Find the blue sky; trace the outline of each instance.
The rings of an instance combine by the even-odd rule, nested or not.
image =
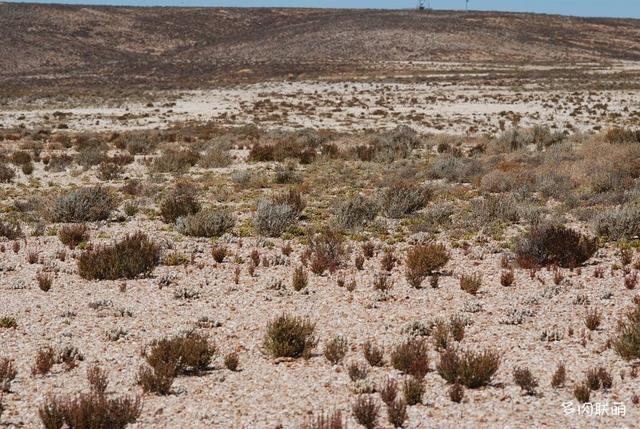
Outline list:
[[[606,16],[640,18],[640,1],[635,0],[489,0],[469,0],[470,9],[484,10],[520,11],[585,16]],[[313,7],[376,8],[406,8],[415,7],[417,0],[250,0],[53,0],[31,0],[31,2],[52,3],[97,4],[109,4],[147,6],[155,5],[166,6],[211,6],[264,7]],[[432,7],[439,9],[463,9],[465,0],[431,0]]]

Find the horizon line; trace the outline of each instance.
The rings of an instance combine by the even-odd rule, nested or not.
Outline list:
[[[0,4],[13,4],[36,5],[89,7],[111,7],[151,9],[153,8],[174,9],[255,9],[328,10],[360,10],[383,11],[414,11],[425,14],[446,12],[467,13],[498,13],[520,15],[535,15],[587,19],[605,19],[636,20],[640,19],[635,17],[590,15],[570,15],[547,12],[495,10],[463,9],[438,9],[434,8],[421,10],[416,7],[410,8],[376,7],[378,8],[364,7],[324,7],[302,6],[231,6],[209,5],[177,5],[179,4],[161,5],[127,4],[123,2],[95,3],[48,1],[38,1],[0,0]]]

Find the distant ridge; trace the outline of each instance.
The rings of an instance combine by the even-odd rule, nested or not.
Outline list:
[[[8,86],[32,85],[46,87],[54,83],[74,86],[97,85],[119,88],[128,86],[153,85],[160,87],[197,86],[221,81],[281,77],[300,74],[321,75],[375,67],[383,61],[445,61],[511,63],[535,63],[556,65],[585,61],[640,60],[640,19],[584,18],[515,13],[435,11],[428,13],[411,10],[347,10],[329,9],[121,7],[0,3],[0,82]]]

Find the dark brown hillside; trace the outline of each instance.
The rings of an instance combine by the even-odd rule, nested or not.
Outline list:
[[[106,88],[139,86],[156,87],[195,87],[229,81],[255,80],[301,74],[319,75],[368,69],[384,69],[382,61],[433,61],[565,64],[569,62],[624,60],[640,60],[640,21],[617,19],[590,19],[526,14],[438,12],[428,14],[410,10],[387,11],[377,10],[273,9],[171,8],[142,8],[12,4],[0,4],[0,81],[6,89],[61,87],[89,88],[98,85]]]

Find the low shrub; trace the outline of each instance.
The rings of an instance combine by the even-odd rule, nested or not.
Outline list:
[[[515,253],[518,263],[524,268],[528,268],[553,265],[568,268],[579,266],[591,257],[597,249],[596,241],[564,226],[544,225],[538,225],[533,227],[522,237],[517,241]]]
[[[624,128],[612,128],[606,131],[605,140],[610,143],[615,144],[636,143],[640,143],[640,130],[632,130]]]
[[[136,422],[142,411],[142,404],[140,399],[127,397],[110,399],[101,394],[89,393],[65,399],[49,397],[39,410],[40,419],[46,429],[59,429],[64,425],[70,429],[123,429],[128,425]]]
[[[589,402],[591,392],[589,386],[584,383],[580,383],[575,385],[573,393],[577,401],[581,403],[585,403]]]
[[[121,176],[124,171],[124,167],[121,165],[114,162],[104,161],[99,164],[97,176],[103,181],[117,180]]]
[[[17,322],[15,318],[10,316],[2,316],[4,317],[0,317],[0,329],[16,329],[18,325]]]
[[[87,380],[89,383],[91,391],[96,394],[104,394],[108,386],[108,378],[106,373],[98,364],[92,364],[87,370]]]
[[[347,199],[338,205],[335,211],[335,220],[337,225],[342,228],[352,230],[360,229],[369,222],[374,220],[377,215],[379,209],[376,203],[360,195],[358,195]]]
[[[53,281],[53,276],[51,273],[47,272],[38,272],[36,275],[36,280],[38,284],[39,289],[43,291],[44,292],[48,292],[51,288]]]
[[[334,365],[336,365],[342,361],[348,350],[348,342],[345,338],[340,336],[336,336],[326,343],[324,349],[323,353],[326,359]]]
[[[425,387],[423,381],[410,376],[405,379],[403,386],[404,397],[408,405],[414,405],[422,403],[422,398],[425,391]]]
[[[184,182],[180,182],[176,184],[175,188],[164,197],[160,204],[160,214],[164,222],[169,223],[175,223],[178,218],[188,216],[196,213],[202,208],[197,200],[197,190],[192,184]]]
[[[346,429],[347,425],[344,419],[341,411],[337,410],[329,414],[321,413],[314,418],[305,422],[300,429]]]
[[[566,377],[566,369],[564,365],[565,364],[559,364],[556,369],[552,377],[551,384],[552,387],[557,388],[561,387],[565,385]]]
[[[383,193],[381,197],[381,204],[387,216],[391,218],[399,218],[412,213],[425,207],[433,195],[430,189],[407,181],[399,181],[390,185]]]
[[[295,222],[297,215],[295,208],[286,203],[279,203],[271,201],[262,200],[258,202],[256,211],[253,218],[253,225],[258,233],[271,237],[278,237]]]
[[[440,360],[436,368],[439,375],[449,383],[459,382],[469,388],[476,388],[481,387],[489,383],[499,367],[500,363],[500,356],[494,351],[490,350],[486,350],[482,352],[474,352],[469,350],[463,351],[459,351],[452,347],[450,347],[440,353]]]
[[[51,215],[52,221],[69,223],[74,222],[88,222],[99,221],[108,219],[112,211],[116,206],[116,200],[107,189],[98,186],[78,189],[67,194],[59,197],[54,202],[51,211]]]
[[[396,381],[391,378],[387,378],[382,386],[379,390],[380,396],[383,402],[388,405],[393,403],[396,399],[398,391],[398,385]]]
[[[407,374],[411,375],[420,380],[424,377],[429,370],[429,361],[427,344],[423,339],[416,337],[412,337],[397,345],[391,353],[391,362],[394,368]]]
[[[308,282],[308,278],[306,270],[303,266],[298,266],[294,271],[292,277],[292,286],[295,291],[299,291],[303,289],[307,286]]]
[[[369,340],[364,343],[362,347],[363,351],[363,355],[369,364],[374,367],[380,367],[384,365],[384,349],[376,344],[375,342]]]
[[[640,204],[629,204],[618,208],[612,209],[608,209],[602,212],[595,217],[594,222],[595,230],[597,234],[613,240],[626,239],[633,239],[640,236]]]
[[[311,271],[315,274],[319,275],[323,273],[327,270],[333,272],[338,268],[343,265],[345,256],[347,251],[345,244],[345,237],[341,230],[329,227],[325,227],[320,232],[310,235],[309,242],[309,249],[311,253]]]
[[[175,379],[176,373],[176,366],[171,363],[163,363],[161,362],[152,367],[147,364],[143,364],[139,369],[136,380],[137,384],[141,386],[142,390],[146,393],[152,392],[162,395],[167,395],[171,392],[171,388]]]
[[[224,363],[225,367],[231,371],[237,371],[239,364],[239,357],[237,353],[236,352],[232,352],[225,355],[224,359]]]
[[[516,367],[513,371],[513,377],[514,381],[521,389],[525,391],[527,395],[535,395],[535,390],[538,386],[538,382],[531,372],[528,368],[524,368]]]
[[[152,166],[152,169],[157,172],[174,173],[185,173],[199,161],[200,157],[198,152],[190,150],[168,150],[155,159]]]
[[[353,362],[348,365],[347,370],[350,379],[354,382],[366,379],[368,372],[368,368],[365,363],[357,362]]]
[[[37,352],[34,364],[31,370],[32,375],[45,375],[49,373],[55,362],[55,351],[50,347],[44,347]]]
[[[588,310],[584,320],[585,325],[590,331],[596,330],[600,326],[602,318],[602,314],[597,308],[593,308]]]
[[[625,316],[625,320],[619,321],[617,335],[613,342],[613,348],[622,358],[628,361],[640,358],[640,304],[635,304],[635,307],[627,312]]]
[[[275,170],[274,183],[279,184],[290,184],[301,183],[303,180],[302,176],[297,172],[295,164],[290,163],[286,165],[278,165]]]
[[[176,229],[181,233],[185,235],[199,237],[219,237],[231,229],[235,224],[235,219],[232,214],[227,211],[213,208],[200,210],[196,213],[178,218],[176,222]]]
[[[317,339],[314,334],[315,328],[315,324],[308,319],[300,317],[284,314],[268,323],[263,342],[264,349],[272,358],[287,357],[291,357],[295,358],[302,357],[308,358],[312,350],[317,344]]]
[[[227,149],[221,145],[218,144],[211,147],[207,150],[203,156],[199,159],[198,163],[201,167],[206,168],[222,168],[230,166],[233,162],[233,158]]]
[[[437,158],[428,170],[430,177],[441,179],[446,179],[451,182],[458,182],[469,183],[482,173],[482,168],[479,160],[468,158],[464,158],[449,154],[443,154]]]
[[[408,417],[407,412],[407,401],[400,399],[387,404],[387,415],[389,423],[395,428],[399,428],[404,427],[406,421]]]
[[[144,353],[144,357],[151,368],[164,370],[169,367],[175,368],[175,375],[177,375],[202,372],[208,368],[213,357],[216,353],[216,346],[210,343],[206,336],[194,332],[191,332],[170,338],[164,338],[153,342]]]
[[[17,375],[17,371],[13,360],[4,358],[0,358],[0,392],[4,392],[6,393],[10,391],[11,383]]]
[[[228,252],[226,247],[222,246],[214,246],[211,251],[213,259],[218,263],[222,263],[224,260]]]
[[[12,182],[12,181],[15,176],[15,172],[12,168],[0,163],[0,182],[3,183],[8,183]]]
[[[448,393],[450,400],[455,403],[459,403],[463,401],[464,395],[464,388],[461,384],[456,382],[449,387]]]
[[[373,396],[367,395],[359,395],[352,405],[353,415],[358,423],[368,429],[374,429],[377,425],[380,408]]]
[[[149,274],[160,261],[160,248],[143,233],[139,232],[128,236],[112,245],[96,247],[83,252],[78,258],[78,271],[80,276],[89,280],[102,280],[133,279],[140,275]]]
[[[74,224],[70,225],[65,225],[60,228],[58,232],[58,236],[61,242],[65,245],[72,249],[82,242],[85,242],[89,240],[89,234],[87,226],[84,224]]]
[[[481,286],[482,282],[482,277],[478,274],[474,274],[472,275],[462,275],[460,279],[460,288],[464,291],[472,295],[476,295]]]
[[[422,282],[426,277],[444,266],[449,261],[449,254],[444,245],[440,244],[428,244],[424,245],[415,245],[407,252],[406,261],[406,271],[405,275],[409,284],[415,288],[420,288]]]
[[[0,236],[5,237],[10,240],[15,240],[24,236],[24,234],[19,223],[17,222],[4,222],[0,221]]]
[[[298,190],[294,188],[289,188],[287,191],[276,195],[273,199],[273,202],[279,204],[285,204],[289,206],[293,209],[297,216],[301,215],[306,205],[306,203],[303,198],[302,193]]]

